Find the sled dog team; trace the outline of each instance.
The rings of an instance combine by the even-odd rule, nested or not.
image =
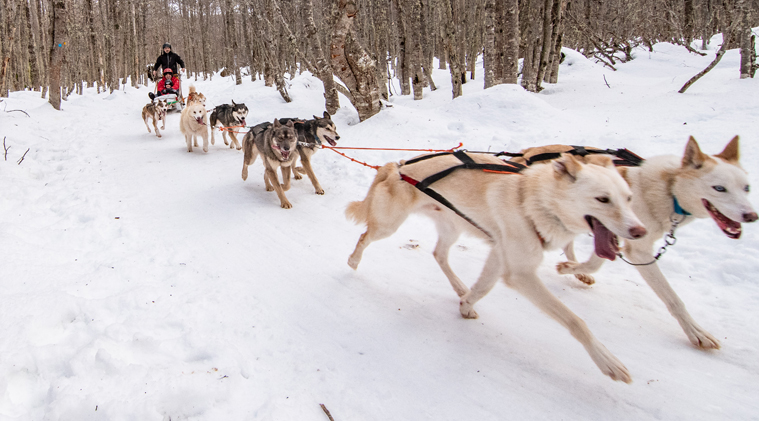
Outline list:
[[[425,215],[434,221],[439,237],[433,256],[460,299],[459,310],[464,318],[478,318],[474,305],[502,280],[563,326],[581,343],[600,370],[610,378],[628,383],[633,380],[627,368],[591,333],[586,324],[547,289],[537,274],[545,250],[563,249],[568,260],[555,266],[560,274],[573,274],[587,285],[596,282],[592,276],[605,261],[622,257],[634,266],[682,327],[692,345],[705,349],[720,349],[720,342],[693,319],[659,268],[654,251],[663,236],[699,218],[711,217],[728,238],[740,238],[742,225],[759,219],[748,198],[749,188],[747,175],[740,165],[739,140],[736,135],[718,155],[705,155],[694,138],[689,138],[683,156],[657,156],[622,166],[606,151],[558,145],[525,149],[519,156],[507,162],[492,154],[457,152],[423,155],[407,161],[389,163],[380,168],[364,200],[348,204],[345,216],[366,227],[347,263],[356,270],[367,247],[373,242],[391,236],[413,212]],[[231,132],[231,146],[244,151],[242,178],[247,180],[248,168],[260,154],[263,162],[266,191],[275,191],[283,208],[293,207],[283,193],[290,188],[290,173],[298,180],[305,171],[318,194],[325,194],[311,167],[311,157],[324,140],[334,147],[339,137],[327,112],[309,121],[286,118],[254,125],[240,143]],[[480,276],[470,289],[453,271],[448,262],[449,250],[463,232],[485,239],[491,247]],[[197,144],[197,136],[202,137],[207,152],[207,118],[204,103],[190,100],[182,113],[180,127],[186,138],[188,152]],[[211,127],[245,125],[246,106],[234,103],[216,107],[211,116]],[[578,262],[572,249],[575,236],[592,232],[595,251],[586,262]],[[142,118],[151,117],[158,136],[157,120],[166,119],[159,102],[145,107]],[[304,168],[294,168],[298,156]],[[280,185],[276,171],[278,167],[283,178]],[[620,249],[617,238],[622,236],[624,243]]]

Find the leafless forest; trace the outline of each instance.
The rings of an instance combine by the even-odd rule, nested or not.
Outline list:
[[[0,0],[0,97],[18,90],[38,90],[59,110],[60,101],[91,86],[112,91],[127,83],[137,86],[148,84],[149,69],[167,41],[186,63],[189,77],[204,80],[221,71],[221,77],[263,79],[268,86],[275,87],[288,102],[287,78],[308,70],[325,83],[325,108],[333,114],[339,106],[338,91],[348,96],[363,121],[380,111],[381,101],[392,95],[412,95],[421,101],[423,89],[436,89],[431,70],[435,57],[439,66],[450,71],[453,97],[461,96],[463,83],[484,83],[485,87],[506,83],[520,83],[527,90],[538,92],[544,83],[557,83],[561,46],[573,48],[613,69],[620,62],[631,60],[634,46],[650,47],[661,40],[678,44],[697,54],[704,54],[704,41],[692,49],[693,39],[707,40],[716,33],[728,34],[715,59],[715,65],[726,49],[741,48],[740,78],[753,77],[757,67],[752,26],[759,26],[759,0],[289,0]],[[480,55],[484,60],[484,75],[475,74],[475,62]],[[389,87],[389,78],[400,79],[400,91]]]

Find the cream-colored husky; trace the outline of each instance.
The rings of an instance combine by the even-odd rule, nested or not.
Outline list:
[[[491,290],[499,278],[531,300],[534,304],[565,327],[581,343],[602,372],[615,380],[630,382],[631,378],[625,366],[593,336],[584,322],[553,295],[537,276],[536,271],[542,260],[544,250],[565,247],[579,234],[593,232],[596,237],[596,253],[610,258],[616,255],[616,235],[631,239],[643,237],[647,232],[631,209],[632,191],[607,158],[602,165],[586,165],[567,154],[549,164],[530,167],[518,174],[502,174],[474,169],[459,169],[428,185],[432,191],[422,189],[430,176],[462,164],[463,160],[450,153],[421,160],[387,164],[380,169],[365,199],[349,204],[345,214],[351,219],[367,225],[347,263],[356,269],[366,247],[372,242],[392,235],[411,213],[421,213],[433,218],[440,236],[433,255],[460,298],[460,312],[464,318],[477,318],[473,305]],[[454,274],[448,263],[448,251],[463,231],[489,240],[492,246],[481,275],[471,290]],[[490,154],[465,154],[473,163],[499,165],[504,163]]]
[[[198,102],[190,103],[182,110],[180,120],[180,129],[185,137],[188,152],[192,152],[193,145],[198,148],[198,136],[202,137],[203,141],[203,151],[208,153],[208,118],[205,106]]]
[[[683,156],[659,156],[648,159],[638,167],[620,168],[620,171],[631,187],[634,194],[633,208],[650,232],[644,239],[625,240],[623,253],[629,261],[633,262],[641,275],[663,301],[672,315],[676,318],[691,342],[699,348],[720,348],[719,341],[695,322],[660,270],[654,258],[654,248],[664,234],[672,230],[675,222],[678,228],[698,218],[711,217],[728,238],[740,238],[742,222],[753,222],[757,220],[757,214],[748,200],[749,185],[746,173],[739,165],[739,140],[736,135],[720,154],[712,156],[703,154],[693,136],[689,139]],[[577,263],[570,243],[566,251],[569,262],[560,263],[557,268],[561,274],[574,274],[584,282],[592,284],[595,280],[587,274],[597,271],[604,261],[594,254],[587,263]]]

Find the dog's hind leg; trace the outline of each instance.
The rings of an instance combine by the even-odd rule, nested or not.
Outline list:
[[[435,220],[439,237],[433,254],[438,264],[448,279],[457,295],[461,297],[469,292],[468,288],[452,270],[448,262],[449,252],[452,245],[457,241],[460,236],[460,232],[452,222],[446,221],[441,218]]]
[[[589,257],[589,260],[583,263],[578,263],[574,251],[573,242],[569,242],[563,249],[568,261],[564,262],[558,263],[556,267],[557,272],[561,274],[573,274],[579,280],[587,285],[591,285],[595,283],[595,278],[587,273],[595,273],[603,264],[603,259],[599,257],[594,253]]]
[[[211,145],[215,145],[215,136],[214,134],[216,127],[217,126],[213,125],[210,127],[211,135]]]
[[[677,294],[672,288],[659,268],[657,262],[649,265],[635,266],[644,279],[657,295],[665,304],[671,315],[676,318],[678,322],[692,344],[703,349],[720,349],[720,343],[716,338],[696,323]],[[653,260],[652,246],[641,244],[636,248],[636,242],[626,242],[626,253],[631,261],[637,263],[642,263]]]
[[[386,238],[394,234],[407,218],[410,213],[404,208],[398,206],[394,209],[388,209],[389,202],[394,201],[393,198],[387,198],[389,199],[381,209],[370,209],[368,213],[367,230],[360,237],[353,252],[348,260],[348,264],[351,268],[356,269],[362,258],[363,252],[372,242]]]
[[[248,174],[248,166],[254,163],[258,155],[258,151],[255,145],[253,140],[246,135],[243,139],[244,151],[244,155],[242,173],[242,178],[244,181],[247,180]]]

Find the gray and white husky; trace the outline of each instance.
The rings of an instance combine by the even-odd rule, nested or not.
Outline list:
[[[228,127],[237,126],[245,126],[248,109],[245,103],[237,104],[232,100],[232,105],[228,104],[224,104],[216,107],[210,115],[211,135],[211,145],[215,144],[214,129],[218,126]],[[223,138],[225,145],[229,145],[230,148],[243,149],[237,138],[234,130],[228,132],[232,142],[228,142],[226,137],[228,130],[223,130]]]

